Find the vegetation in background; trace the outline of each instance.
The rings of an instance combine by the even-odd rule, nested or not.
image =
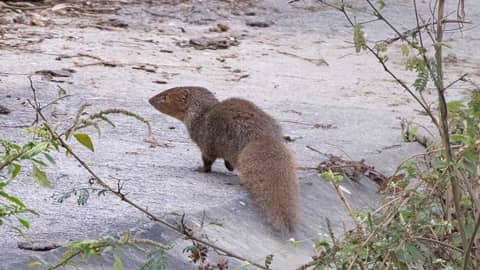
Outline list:
[[[333,184],[353,219],[356,226],[339,238],[330,230],[330,239],[318,241],[315,246],[315,254],[312,261],[297,269],[471,269],[480,269],[479,247],[480,205],[479,159],[480,147],[480,89],[464,74],[449,83],[444,81],[442,48],[449,45],[443,41],[444,26],[448,23],[464,24],[463,0],[459,0],[458,20],[446,20],[445,15],[445,0],[435,1],[433,17],[425,24],[417,11],[417,3],[413,2],[418,27],[402,34],[382,13],[385,2],[365,0],[375,19],[384,22],[397,36],[392,39],[371,44],[365,39],[366,24],[352,19],[355,9],[342,1],[338,4],[320,1],[343,14],[353,29],[353,38],[356,52],[367,51],[374,55],[387,73],[410,95],[415,99],[432,121],[436,129],[441,142],[428,145],[424,154],[417,155],[401,163],[383,192],[383,203],[377,210],[365,212],[353,212],[338,186],[343,176],[333,172],[321,174],[325,179]],[[415,73],[417,78],[409,85],[389,68],[386,51],[399,48],[405,62],[405,69]],[[473,89],[469,102],[446,101],[446,91],[459,81],[471,83]],[[418,128],[405,121],[401,134],[405,141],[414,141]],[[428,87],[435,89],[438,100],[434,105],[426,101],[424,94]],[[401,46],[392,46],[395,41],[401,42]]]

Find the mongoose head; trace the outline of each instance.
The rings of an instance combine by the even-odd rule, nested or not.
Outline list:
[[[187,88],[181,87],[176,87],[164,91],[160,93],[149,99],[149,103],[156,109],[162,113],[163,113],[183,121],[185,117],[188,108],[189,98],[189,92]]]
[[[204,88],[200,87],[186,87],[175,87],[164,91],[160,93],[149,99],[149,103],[156,109],[162,113],[166,114],[175,118],[183,122],[184,121],[189,109],[190,109],[199,103],[202,104],[206,101],[213,102],[218,102],[214,96],[211,92]]]

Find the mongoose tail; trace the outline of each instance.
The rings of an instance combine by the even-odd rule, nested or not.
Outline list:
[[[295,163],[291,153],[282,142],[275,138],[265,137],[249,143],[243,148],[239,156],[237,168],[239,172],[241,184],[245,186],[251,194],[257,205],[265,212],[267,219],[277,231],[284,232],[293,233],[298,223],[299,216],[298,193],[298,187]]]

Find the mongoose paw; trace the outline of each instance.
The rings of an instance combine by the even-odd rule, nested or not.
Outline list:
[[[233,165],[229,162],[226,160],[224,162],[225,166],[229,171],[233,171],[234,169]]]
[[[209,167],[199,166],[201,167],[197,167],[195,170],[195,171],[204,173],[208,173],[211,172],[211,168]]]

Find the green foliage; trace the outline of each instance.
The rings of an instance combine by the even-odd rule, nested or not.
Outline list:
[[[437,247],[430,242],[419,241],[418,238],[423,237],[428,239],[432,233],[439,239],[448,239],[448,224],[443,218],[443,212],[440,201],[436,198],[432,200],[425,195],[425,190],[420,190],[403,191],[404,200],[398,200],[382,211],[375,213],[369,212],[364,217],[365,230],[355,229],[347,232],[342,240],[335,238],[331,229],[331,225],[327,223],[329,229],[331,241],[317,241],[315,247],[317,259],[319,263],[315,269],[325,269],[329,267],[339,269],[347,269],[349,265],[355,265],[354,269],[361,265],[366,269],[438,269],[438,259],[435,263],[432,258],[436,257],[442,259],[442,266],[457,267],[461,264],[458,260],[452,263],[451,258],[456,252],[446,249],[439,253]]]
[[[407,44],[403,44],[401,47],[401,52],[402,56],[407,57],[409,56],[410,50],[408,45]]]
[[[272,254],[271,254],[267,256],[266,255],[264,265],[266,269],[271,269],[270,267],[273,261],[273,259],[274,255]]]
[[[422,67],[423,68],[418,69],[417,72],[417,77],[413,84],[414,87],[416,91],[421,92],[425,90],[426,89],[429,77],[429,74],[427,70],[423,64]]]
[[[76,133],[75,135],[74,133],[74,138],[81,144],[93,152],[94,152],[94,147],[92,142],[89,136],[90,135],[88,135],[84,133]]]
[[[90,240],[74,241],[70,242],[63,256],[59,261],[59,265],[66,265],[74,263],[71,260],[73,257],[78,256],[83,260],[87,260],[93,255],[98,256],[102,256],[102,252],[115,252],[116,248],[120,246],[119,239],[110,236],[106,236],[101,238],[97,240]],[[121,265],[115,258],[114,260],[114,267]]]
[[[102,257],[108,254],[113,254],[113,262],[112,269],[117,270],[122,270],[124,267],[121,258],[121,248],[126,248],[130,247],[143,252],[149,253],[148,260],[140,269],[143,270],[160,270],[167,269],[167,262],[164,253],[168,247],[162,246],[158,243],[150,240],[146,241],[140,238],[138,234],[132,236],[129,232],[125,232],[119,237],[105,236],[99,239],[93,240],[89,240],[73,241],[69,243],[67,249],[64,253],[62,258],[58,262],[57,266],[75,265],[73,258],[78,257],[82,260],[87,261],[93,256],[98,257]],[[150,251],[152,247],[154,250]]]
[[[343,180],[343,176],[341,173],[337,173],[330,170],[328,171],[327,171],[320,173],[320,175],[325,181],[330,183],[334,185],[334,186],[338,186],[341,182]]]
[[[43,265],[42,264],[42,262],[37,260],[38,261],[32,261],[27,264],[28,267],[33,267],[31,268],[36,267]]]
[[[384,9],[385,5],[385,4],[384,0],[378,0],[376,1],[379,11],[380,9],[380,11]]]
[[[478,150],[479,148],[478,143],[480,139],[480,90],[474,90],[471,94],[471,99],[466,105],[457,101],[449,102],[447,106],[450,118],[449,119],[449,124],[451,128],[451,138],[452,144],[457,145],[462,147],[462,151],[460,153],[461,162],[457,165],[466,170],[469,176],[474,177],[478,174],[478,165],[479,161],[478,156]]]
[[[418,129],[418,125],[412,122],[404,120],[402,120],[401,123],[401,136],[403,141],[406,142],[411,142],[415,141],[416,136]]]
[[[473,90],[468,103],[453,101],[447,105],[449,115],[448,124],[450,128],[453,153],[456,158],[453,164],[448,163],[443,148],[437,148],[415,159],[409,160],[401,164],[384,191],[384,204],[378,210],[356,213],[362,225],[346,232],[342,239],[336,238],[331,227],[330,221],[327,219],[328,240],[320,240],[315,243],[314,269],[463,269],[464,260],[462,239],[459,228],[459,220],[449,216],[446,198],[450,185],[450,168],[454,168],[453,177],[462,176],[465,185],[480,190],[478,182],[480,138],[480,90]],[[475,247],[480,241],[480,232],[473,236],[476,215],[479,202],[471,192],[464,192],[461,198],[462,209],[465,213],[465,229],[468,239],[476,236]],[[403,137],[409,140],[413,139],[412,135],[416,132],[411,123],[403,121],[406,127]],[[331,172],[326,172],[321,175],[329,182],[338,183],[341,179]],[[480,262],[477,258],[472,258],[478,266]]]
[[[355,51],[358,53],[362,50],[366,49],[366,44],[365,35],[362,29],[362,25],[357,23],[357,24],[354,25],[353,30],[353,40],[355,47]]]
[[[50,185],[46,175],[38,166],[46,166],[46,162],[42,161],[42,156],[51,162],[53,158],[47,154],[56,145],[44,140],[45,136],[26,142],[23,146],[4,140],[0,140],[0,145],[2,148],[0,151],[0,225],[7,223],[11,225],[14,230],[23,236],[22,227],[27,229],[31,226],[24,214],[31,214],[38,215],[34,210],[30,209],[24,204],[22,200],[13,195],[8,193],[5,189],[19,174],[22,170],[23,163],[30,162],[32,170],[31,174],[38,184],[45,186]],[[45,135],[45,133],[31,129],[30,132],[34,132],[41,135]],[[12,218],[18,221],[19,227],[13,223]]]
[[[377,42],[374,47],[374,49],[378,52],[386,52],[388,48],[388,47],[387,43],[382,41],[383,42]]]
[[[41,170],[34,164],[32,164],[32,176],[37,183],[42,186],[47,188],[51,187],[51,183],[50,182],[47,178],[46,173]]]
[[[425,60],[424,62],[422,58],[416,57],[410,57],[407,59],[406,66],[406,70],[413,71],[417,72],[417,76],[413,84],[414,88],[419,92],[421,92],[425,90],[427,86],[429,79],[429,72],[426,65]]]
[[[114,259],[113,270],[122,270],[124,269],[123,264],[121,260],[121,258],[118,254],[114,253],[113,255]]]
[[[345,232],[342,238],[335,238],[330,222],[327,218],[328,239],[321,239],[315,243],[315,254],[312,261],[308,266],[317,269],[390,269],[480,269],[480,259],[478,251],[480,244],[479,223],[480,203],[479,199],[480,189],[479,175],[480,165],[480,89],[473,90],[469,103],[454,101],[445,104],[445,91],[443,79],[442,59],[437,52],[441,52],[442,47],[451,47],[442,41],[441,32],[432,34],[429,29],[419,25],[418,29],[402,32],[380,13],[384,5],[383,1],[376,1],[378,10],[374,10],[373,15],[396,33],[397,37],[390,39],[385,43],[379,41],[372,47],[365,43],[365,37],[361,25],[354,23],[346,9],[337,8],[353,26],[356,53],[366,48],[375,55],[387,72],[419,103],[438,129],[440,145],[434,143],[428,144],[426,153],[402,162],[382,191],[383,204],[376,210],[350,214],[360,221],[354,228]],[[381,54],[387,50],[387,45],[398,40],[403,43],[400,48],[401,54],[406,60],[405,70],[416,73],[410,87],[385,63],[388,58]],[[402,137],[404,141],[414,141],[418,126],[410,122],[402,121]],[[439,102],[433,104],[440,109],[436,112],[433,105],[424,96],[424,92],[433,81]],[[436,50],[435,59],[431,59],[427,49],[423,43],[426,39],[426,31],[434,41],[432,47]],[[337,186],[340,180],[332,172],[324,172],[321,177]],[[445,3],[441,1],[435,3],[435,9],[442,11]],[[445,18],[439,11],[438,18],[433,17],[431,21],[439,21]],[[465,79],[465,75],[449,85]],[[438,29],[442,30],[442,24],[438,24]],[[342,201],[347,200],[340,193]],[[352,211],[346,203],[347,210]]]

